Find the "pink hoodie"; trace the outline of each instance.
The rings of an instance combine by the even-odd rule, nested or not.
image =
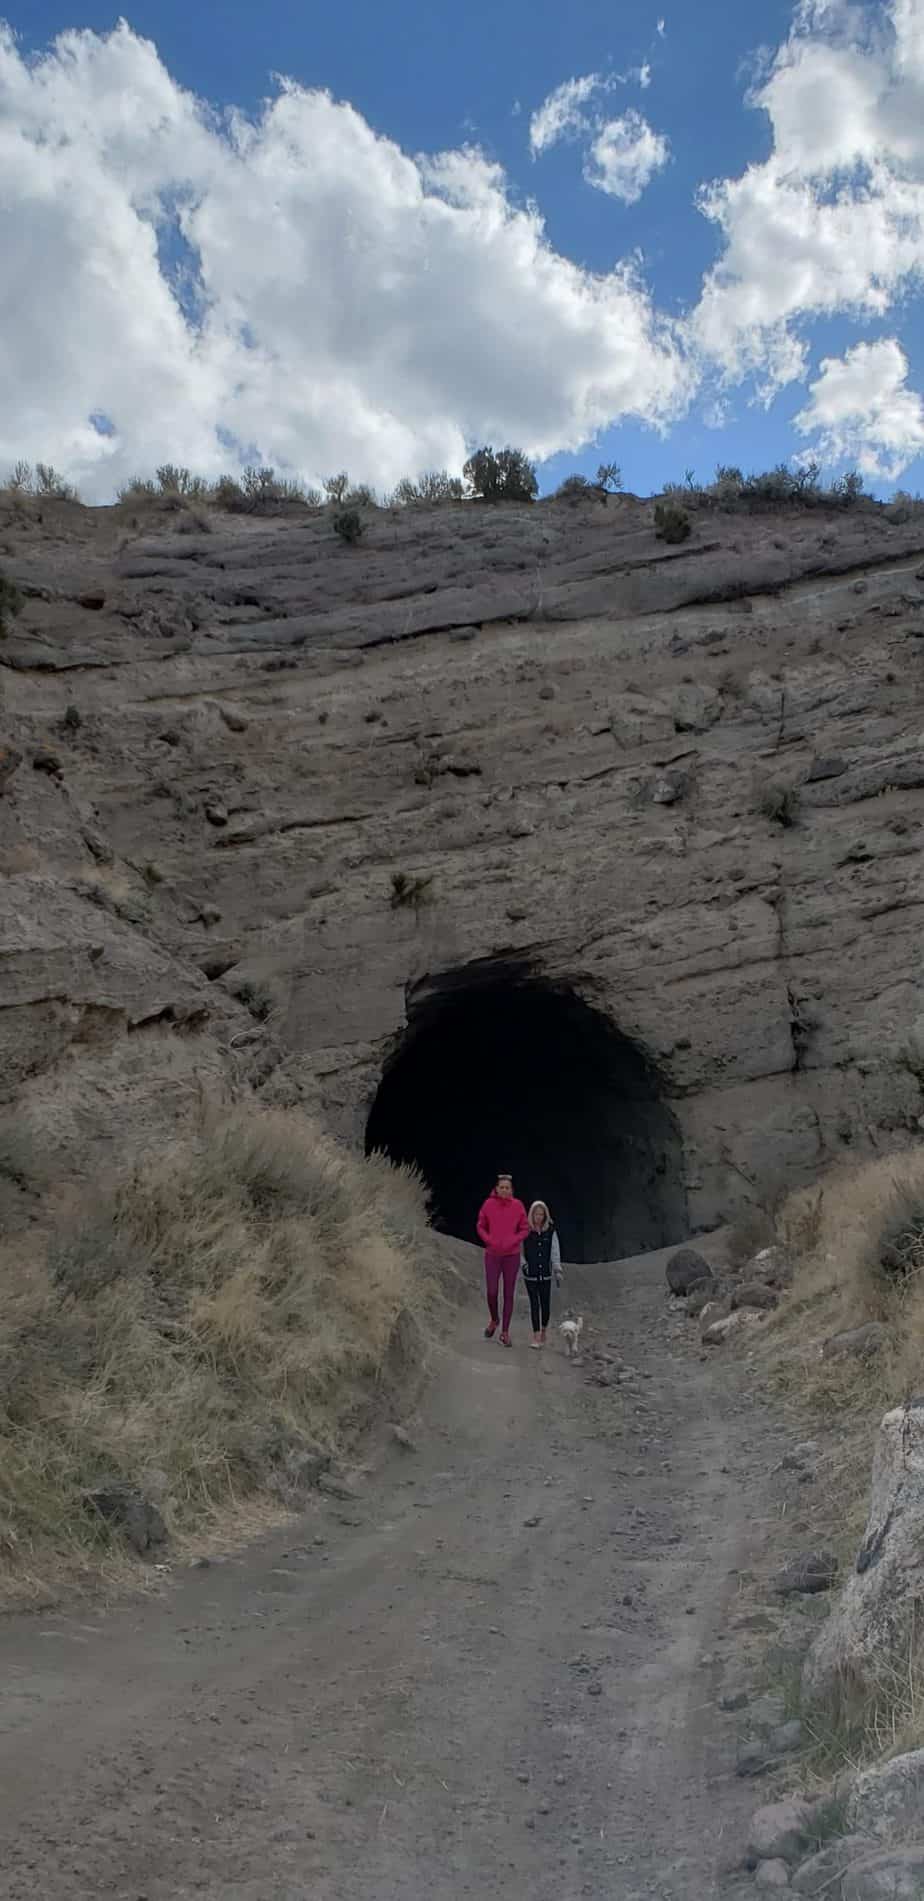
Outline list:
[[[501,1197],[494,1191],[485,1201],[479,1213],[477,1225],[477,1232],[487,1252],[502,1255],[518,1254],[522,1242],[530,1230],[524,1204],[514,1197]]]

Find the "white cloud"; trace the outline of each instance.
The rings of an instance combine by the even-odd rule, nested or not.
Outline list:
[[[638,112],[630,109],[626,114],[603,125],[591,145],[584,171],[586,180],[596,188],[629,204],[637,202],[653,176],[669,161],[669,140],[656,132]]]
[[[22,60],[9,32],[0,32],[0,163],[4,203],[4,266],[0,323],[0,469],[20,456],[57,462],[90,499],[105,499],[118,481],[170,459],[215,475],[235,460],[234,448],[315,478],[339,466],[383,486],[426,465],[458,467],[472,439],[512,440],[538,457],[585,442],[623,414],[662,424],[687,403],[694,377],[675,328],[659,317],[630,265],[593,275],[552,249],[537,211],[511,200],[501,170],[470,148],[416,161],[373,131],[353,108],[285,82],[255,121],[234,113],[222,121],[173,81],[154,49],[123,24],[108,36],[68,32],[35,66]],[[101,437],[90,418],[111,417],[115,433]],[[177,260],[185,272],[186,296],[175,295]]]
[[[611,82],[596,73],[569,79],[552,91],[532,116],[530,124],[530,144],[534,157],[539,155],[564,138],[580,136],[587,130],[590,122],[585,109],[594,95],[607,88]]]
[[[660,38],[666,38],[666,22],[664,18],[658,18],[656,26],[657,33]]]
[[[752,102],[769,116],[774,146],[768,159],[704,189],[699,203],[725,239],[723,254],[706,280],[693,323],[695,341],[732,379],[757,370],[769,394],[805,372],[805,350],[798,328],[809,318],[840,312],[880,317],[924,270],[924,0],[890,0],[863,8],[842,0],[802,0],[791,36],[779,50]]]
[[[907,387],[908,360],[897,339],[889,338],[870,343],[860,342],[841,358],[824,358],[817,380],[809,386],[810,401],[794,420],[801,435],[815,437],[814,448],[823,459],[833,463],[852,462],[869,476],[895,481],[913,459],[924,452],[924,401],[919,393]]]
[[[652,82],[652,70],[649,62],[644,62],[637,72],[636,76],[638,84],[641,90],[647,90],[650,86]]]

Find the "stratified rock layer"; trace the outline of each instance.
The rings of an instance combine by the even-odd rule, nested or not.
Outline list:
[[[761,1191],[808,1178],[845,1145],[895,1147],[924,1109],[912,1051],[924,1006],[920,945],[924,692],[924,521],[891,524],[882,512],[696,516],[692,538],[676,550],[654,540],[650,504],[377,511],[357,548],[341,545],[326,514],[267,519],[23,505],[0,518],[0,566],[27,597],[0,653],[0,1145],[3,1180],[20,1188],[22,1135],[90,1170],[115,1137],[144,1140],[210,1090],[245,1086],[320,1109],[339,1132],[361,1142],[383,1068],[411,1027],[469,979],[540,983],[591,1005],[636,1051],[678,1140],[667,1161],[656,1123],[639,1119],[651,1179],[672,1170],[673,1198],[659,1234],[638,1221],[625,1241],[670,1240],[729,1216]],[[549,1051],[552,1114],[563,1093]]]

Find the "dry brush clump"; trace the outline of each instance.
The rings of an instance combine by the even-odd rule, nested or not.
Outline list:
[[[154,1499],[172,1534],[205,1537],[262,1502],[290,1500],[307,1460],[334,1454],[365,1420],[383,1383],[406,1375],[425,1342],[424,1320],[436,1290],[429,1277],[425,1198],[417,1179],[379,1158],[355,1159],[296,1112],[242,1109],[210,1119],[196,1138],[136,1169],[36,1249],[34,1243],[9,1243],[0,1255],[0,1591],[45,1596],[60,1578],[94,1570],[117,1547],[117,1535],[85,1503],[95,1487],[124,1483]]]
[[[8,473],[6,480],[0,483],[0,494],[12,500],[57,500],[75,502],[79,500],[78,490],[52,465],[38,461],[34,466],[25,460],[19,460]]]
[[[687,508],[724,511],[761,510],[779,508],[808,510],[820,508],[880,507],[865,493],[863,478],[857,471],[849,471],[829,482],[823,482],[820,464],[810,461],[795,466],[783,463],[769,470],[746,473],[736,466],[718,465],[712,483],[700,484],[690,468],[686,471],[682,482],[667,485],[664,492],[665,500]]]

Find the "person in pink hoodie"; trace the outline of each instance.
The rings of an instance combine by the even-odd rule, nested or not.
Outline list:
[[[510,1323],[513,1311],[515,1287],[520,1264],[521,1246],[530,1229],[523,1203],[514,1197],[512,1176],[502,1172],[497,1178],[495,1189],[484,1202],[478,1215],[477,1232],[485,1250],[485,1273],[489,1323],[485,1330],[485,1337],[491,1339],[501,1325],[500,1340],[505,1347],[510,1347]],[[503,1303],[502,1320],[498,1311],[498,1292],[503,1281]]]

